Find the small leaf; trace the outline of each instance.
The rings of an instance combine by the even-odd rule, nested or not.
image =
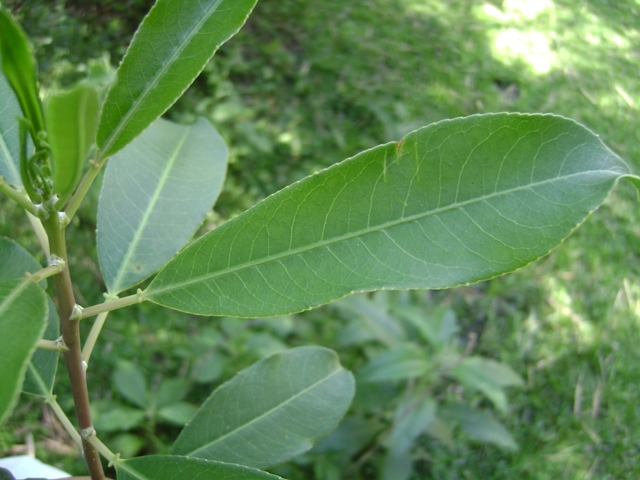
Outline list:
[[[435,347],[440,347],[451,342],[454,336],[459,330],[455,314],[448,306],[441,306],[435,308],[428,312],[418,308],[403,308],[398,310],[398,315],[409,322],[416,327],[422,338]]]
[[[118,70],[116,80],[108,93],[102,112],[97,139],[100,158],[107,158],[123,148],[169,108],[194,80],[218,48],[238,31],[245,22],[257,0],[158,0],[138,29]]]
[[[123,397],[144,410],[149,406],[148,392],[144,376],[140,369],[135,365],[126,361],[119,361],[117,368],[113,375],[113,381],[118,391]]]
[[[189,391],[189,384],[188,380],[180,378],[172,378],[170,379],[163,379],[160,383],[157,394],[155,396],[154,400],[158,409],[170,405],[171,405],[184,399]]]
[[[58,206],[62,206],[73,192],[79,181],[89,150],[95,139],[100,105],[98,89],[89,82],[83,82],[69,90],[55,93],[48,100],[45,106],[45,116],[48,127],[48,140],[52,150],[53,178],[54,192],[59,195]]]
[[[214,203],[221,189],[226,171],[228,150],[224,141],[209,122],[201,118],[194,125],[186,126],[159,119],[131,144],[111,160],[106,171],[99,202],[97,244],[100,263],[108,291],[115,294],[142,281],[168,261],[190,238]]]
[[[370,361],[363,369],[358,372],[357,377],[358,381],[367,382],[396,381],[417,377],[423,375],[431,370],[432,366],[425,351],[417,345],[413,343],[403,343],[390,348]]]
[[[164,455],[148,456],[116,461],[114,465],[116,469],[118,480],[152,480],[201,479],[258,480],[276,480],[282,478],[277,476],[248,467],[194,458]]]
[[[0,279],[0,330],[10,337],[10,348],[0,349],[0,364],[3,372],[0,384],[0,425],[6,419],[16,402],[22,387],[26,369],[37,342],[40,338],[46,326],[47,313],[47,305],[46,296],[41,288],[30,280]]]
[[[410,451],[415,441],[427,428],[434,419],[436,411],[436,404],[433,398],[427,398],[421,401],[414,397],[411,397],[397,408],[395,415],[395,422],[389,438],[386,442],[389,451],[393,452],[397,456],[406,453]]]
[[[442,415],[448,418],[458,421],[462,429],[473,439],[493,444],[511,450],[518,450],[518,446],[511,435],[499,421],[488,411],[477,411],[465,405],[459,404],[453,404],[442,407]]]
[[[507,402],[503,387],[524,385],[521,377],[506,365],[493,360],[476,356],[472,356],[463,358],[454,369],[449,372],[452,376],[456,378],[464,385],[481,391],[488,397],[501,412],[505,413],[507,410]]]
[[[178,402],[161,408],[157,413],[159,418],[165,421],[179,426],[183,426],[189,422],[194,416],[198,409],[194,406],[185,402]]]
[[[139,409],[127,407],[110,401],[102,403],[92,402],[92,410],[94,426],[98,432],[105,433],[119,431],[128,431],[141,425],[145,418],[145,412]]]
[[[0,6],[0,57],[4,74],[16,95],[24,116],[30,121],[34,128],[35,132],[46,131],[42,106],[38,92],[38,88],[36,72],[36,62],[26,35],[20,26],[4,8]]]
[[[23,116],[19,104],[15,95],[3,73],[0,70],[0,175],[6,179],[9,183],[18,188],[22,187],[22,182],[20,172],[20,139],[18,118]]]
[[[629,176],[629,167],[590,131],[568,119],[551,115],[487,114],[439,122],[409,134],[400,142],[378,146],[299,182],[275,194],[191,244],[166,265],[149,286],[145,298],[167,307],[198,314],[255,317],[273,316],[308,309],[358,291],[382,289],[445,288],[482,280],[520,268],[548,253],[565,239],[605,198],[619,178]]]
[[[261,469],[283,462],[309,449],[318,440],[333,430],[347,410],[354,394],[354,383],[352,375],[341,367],[334,351],[318,347],[301,347],[270,356],[248,368],[214,391],[189,424],[182,431],[172,449],[172,453],[246,465]]]
[[[396,344],[402,340],[406,340],[406,336],[399,322],[384,310],[363,296],[347,297],[335,306],[340,309],[357,313],[372,331],[377,339],[388,345]]]

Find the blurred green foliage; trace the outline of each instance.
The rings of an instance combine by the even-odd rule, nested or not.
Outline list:
[[[197,114],[210,118],[231,146],[230,174],[216,210],[202,227],[204,231],[251,206],[255,201],[308,174],[382,142],[394,140],[413,128],[449,117],[494,111],[554,112],[577,119],[601,135],[604,141],[640,170],[640,132],[635,123],[640,105],[640,79],[637,74],[640,48],[640,4],[631,0],[514,0],[474,2],[463,0],[360,0],[343,1],[261,0],[245,28],[214,57],[198,80],[168,115],[176,120],[191,121]],[[477,339],[472,353],[511,365],[525,380],[524,387],[510,391],[510,412],[496,414],[521,448],[515,452],[472,441],[468,432],[456,430],[453,442],[439,441],[428,435],[418,436],[409,452],[414,478],[477,479],[633,478],[640,475],[640,415],[638,378],[640,319],[640,225],[632,187],[623,184],[596,214],[548,258],[505,278],[449,292],[383,294],[354,299],[393,319],[417,308],[428,317],[433,310],[451,311],[458,325],[458,351],[473,333]],[[186,383],[184,400],[197,405],[221,381],[261,357],[290,345],[319,344],[337,349],[345,366],[357,372],[388,347],[366,329],[349,328],[359,317],[344,301],[309,313],[267,320],[207,319],[166,311],[151,305],[113,312],[92,360],[89,380],[92,393],[114,411],[145,411],[129,401],[113,378],[122,358],[140,368],[152,392],[168,377]],[[34,42],[44,85],[63,84],[86,74],[88,60],[108,54],[115,65],[152,1],[4,1],[4,5],[14,11]],[[386,447],[376,436],[388,429],[415,379],[402,384],[378,386],[376,405],[363,404],[365,389],[342,429],[312,452],[278,471],[294,478],[338,479],[344,467],[344,478],[374,478],[383,467]],[[93,248],[98,184],[73,225],[73,268],[80,291],[75,292],[83,305],[101,302],[102,286]],[[134,412],[138,422],[122,423],[114,435],[124,451],[159,452],[180,429]],[[0,435],[0,452],[22,442],[21,421],[37,436],[51,436],[28,401]],[[1,199],[0,232],[27,245],[36,243],[18,208]],[[482,409],[491,406],[486,397],[455,382],[443,381],[434,391],[435,399],[457,401]],[[40,459],[59,462],[43,445],[37,452]],[[337,453],[340,442],[362,447]],[[422,345],[432,359],[434,346]],[[64,468],[77,468],[70,459]]]

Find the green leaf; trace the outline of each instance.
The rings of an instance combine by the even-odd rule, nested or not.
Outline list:
[[[101,401],[99,400],[91,403],[91,410],[95,429],[101,433],[105,433],[119,431],[127,431],[137,427],[143,423],[145,419],[145,411],[135,408],[128,407],[111,401],[105,400]]]
[[[36,62],[26,35],[20,26],[5,9],[0,6],[0,55],[3,72],[16,95],[24,115],[33,125],[35,132],[46,131],[42,106],[38,92],[38,88],[36,72]]]
[[[54,192],[60,196],[58,205],[62,206],[73,192],[79,181],[90,148],[94,142],[96,133],[100,105],[98,89],[89,82],[83,82],[69,90],[55,93],[48,100],[45,106],[45,116],[48,127],[48,140],[52,150],[53,176]]]
[[[22,116],[19,103],[5,76],[0,71],[0,175],[6,179],[9,183],[18,188],[22,186],[22,182],[20,174],[20,146],[19,123],[17,119]]]
[[[49,397],[52,393],[53,385],[60,355],[58,352],[44,349],[36,349],[32,357],[27,369],[23,386],[23,392],[44,397]],[[49,340],[55,340],[59,338],[59,318],[58,313],[51,299],[47,297],[48,308],[47,323],[46,329],[42,338]]]
[[[398,407],[396,411],[394,425],[390,436],[386,442],[388,449],[396,455],[399,455],[410,451],[414,442],[426,429],[433,420],[435,416],[436,408],[436,403],[433,398],[427,398],[421,401],[418,398],[412,397]]]
[[[156,406],[160,408],[182,401],[187,395],[189,388],[189,381],[181,378],[171,378],[169,379],[163,379],[161,381],[154,399]]]
[[[218,48],[238,31],[245,22],[257,0],[158,0],[139,28],[117,72],[117,77],[107,96],[102,112],[97,139],[100,159],[111,156],[131,141],[169,108],[194,80]]]
[[[13,240],[5,237],[0,237],[0,264],[2,267],[0,270],[0,278],[21,280],[25,278],[26,274],[30,273],[34,273],[38,271],[42,268],[39,262],[25,249],[19,244]],[[46,281],[42,280],[39,284],[42,288],[46,288]]]
[[[511,450],[518,450],[518,446],[511,435],[499,421],[488,411],[478,411],[462,404],[453,404],[442,407],[442,416],[459,422],[461,428],[473,439],[493,444]]]
[[[0,331],[10,338],[10,347],[0,349],[0,364],[3,372],[0,384],[0,425],[6,419],[16,402],[22,386],[26,369],[37,342],[40,338],[46,326],[47,312],[47,306],[46,295],[38,285],[27,279],[0,279]]]
[[[194,416],[198,409],[194,406],[185,402],[178,402],[161,408],[157,413],[160,419],[179,426],[183,426],[189,422]]]
[[[416,344],[412,343],[403,343],[390,348],[370,361],[363,369],[358,372],[357,377],[358,381],[367,382],[373,382],[396,381],[417,377],[423,375],[433,368],[425,351]]]
[[[378,146],[288,187],[194,242],[165,266],[148,288],[145,298],[164,306],[198,314],[248,317],[278,315],[311,308],[354,292],[379,289],[444,288],[487,279],[527,265],[555,247],[599,205],[619,178],[630,174],[627,165],[587,129],[570,120],[552,115],[492,114],[443,121],[408,134],[401,142]]]
[[[58,352],[41,349],[36,349],[28,366],[22,389],[26,393],[48,397],[51,393],[59,356]],[[41,269],[39,262],[26,250],[22,246],[10,239],[0,237],[0,277],[4,279],[19,280],[24,280],[27,273],[34,273]],[[47,324],[43,339],[56,340],[59,336],[59,321],[57,311],[50,298],[47,297],[48,307]],[[46,281],[42,280],[39,284],[41,288],[46,288]]]
[[[97,242],[100,264],[109,293],[115,294],[142,281],[168,261],[187,242],[212,206],[221,190],[226,170],[228,151],[224,141],[208,121],[200,119],[193,125],[185,127],[159,118],[139,137],[110,161],[104,179],[98,209],[98,225]]]
[[[309,449],[318,440],[331,432],[347,410],[354,395],[354,383],[352,375],[340,365],[336,353],[322,347],[301,347],[267,357],[237,375],[231,380],[215,390],[193,419],[182,431],[172,449],[172,453],[246,465],[257,468],[263,468],[283,462]]]
[[[508,366],[490,359],[474,356],[470,356],[462,359],[455,368],[448,373],[457,379],[464,385],[481,391],[488,397],[501,412],[505,413],[508,409],[506,396],[502,387],[517,386],[523,386],[523,381],[520,376],[516,373]]]
[[[194,458],[166,455],[148,456],[116,461],[114,465],[116,469],[118,480],[157,480],[196,479],[272,480],[280,479],[280,477],[248,467],[217,462]]]
[[[440,347],[449,343],[457,333],[459,329],[454,311],[449,306],[446,305],[435,308],[428,312],[421,310],[423,309],[406,307],[398,310],[398,315],[415,326],[422,338],[435,347]]]
[[[116,388],[123,397],[141,408],[146,409],[149,405],[149,398],[146,381],[142,372],[136,365],[126,361],[119,361],[116,370],[113,375],[113,381]]]

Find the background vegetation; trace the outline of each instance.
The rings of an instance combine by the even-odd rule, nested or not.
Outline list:
[[[640,106],[640,4],[633,0],[514,0],[475,2],[464,0],[261,0],[245,28],[218,53],[183,99],[168,113],[174,120],[189,121],[199,114],[211,119],[232,149],[230,173],[223,195],[202,229],[209,229],[294,180],[379,143],[397,139],[409,130],[444,118],[495,111],[551,112],[574,118],[600,134],[605,142],[640,171],[640,133],[636,120]],[[460,326],[459,341],[465,345],[471,332],[479,337],[474,352],[505,362],[522,375],[526,386],[510,390],[510,412],[499,417],[521,447],[516,452],[473,441],[458,431],[451,445],[423,436],[413,454],[415,478],[461,479],[634,478],[640,475],[640,351],[637,346],[640,330],[640,224],[635,194],[629,185],[621,184],[604,206],[552,255],[509,276],[453,291],[382,295],[372,300],[377,312],[388,313],[407,304],[451,310]],[[111,434],[112,451],[162,451],[188,411],[161,412],[157,405],[138,405],[127,393],[125,374],[141,370],[150,391],[158,391],[164,379],[180,379],[186,401],[195,405],[215,386],[245,365],[288,345],[321,344],[338,350],[344,365],[358,371],[378,346],[374,338],[348,343],[343,328],[349,319],[373,314],[340,302],[313,312],[270,320],[207,319],[161,310],[151,305],[112,314],[91,364],[89,386],[96,399],[97,430]],[[88,60],[106,55],[116,64],[151,1],[3,1],[15,12],[34,42],[44,84],[50,86],[81,76]],[[36,439],[38,457],[72,472],[83,467],[79,457],[39,403],[25,396],[18,410],[0,432],[0,454],[18,453],[28,431]],[[71,265],[82,291],[75,293],[85,306],[101,301],[102,288],[93,246],[95,223],[89,207],[75,219],[72,243],[76,264]],[[334,479],[346,460],[330,449],[318,450],[277,471],[292,478]],[[346,478],[375,478],[382,452],[364,443],[354,451]],[[363,433],[392,421],[393,409],[380,391],[375,405],[356,404],[366,421],[351,431]],[[0,234],[36,244],[18,210],[1,198]],[[439,392],[482,408],[486,399],[452,385]]]

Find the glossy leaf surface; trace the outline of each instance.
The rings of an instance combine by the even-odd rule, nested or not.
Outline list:
[[[0,362],[3,372],[0,384],[0,424],[5,420],[17,400],[23,382],[26,369],[37,342],[40,338],[45,327],[47,316],[47,305],[45,293],[37,284],[27,279],[0,279],[0,330],[10,336],[11,342],[10,348],[4,348],[0,350]]]
[[[161,480],[192,479],[267,480],[274,480],[282,478],[257,470],[242,466],[209,461],[201,459],[166,455],[148,456],[117,461],[115,465],[118,480]]]
[[[67,91],[59,92],[51,96],[46,104],[45,113],[48,129],[48,140],[52,149],[53,177],[54,192],[60,196],[59,205],[63,205],[67,198],[71,195],[79,180],[90,148],[95,139],[100,105],[98,89],[89,82],[84,82]]]
[[[111,159],[106,170],[99,202],[97,243],[100,263],[108,291],[115,294],[138,283],[162,266],[189,240],[215,201],[221,189],[226,171],[228,151],[224,141],[208,121],[200,119],[192,126],[179,125],[159,118],[142,135]]]
[[[619,177],[628,175],[628,166],[589,131],[571,120],[550,115],[491,114],[443,121],[408,134],[401,142],[378,146],[282,190],[193,243],[166,266],[149,286],[145,298],[168,307],[204,315],[267,316],[305,310],[354,292],[388,288],[444,288],[475,282],[518,269],[551,251],[602,202]]]
[[[118,70],[116,80],[108,93],[102,112],[97,139],[100,157],[105,158],[113,155],[136,137],[169,108],[194,80],[217,49],[241,28],[257,0],[158,0],[139,28]]]
[[[20,174],[20,149],[19,124],[17,119],[22,116],[19,104],[12,89],[4,75],[0,71],[0,175],[6,179],[9,183],[17,187],[23,186]]]
[[[334,351],[318,347],[301,347],[267,357],[239,374],[213,392],[192,420],[182,431],[175,443],[171,453],[241,464],[257,468],[264,468],[287,460],[309,449],[316,441],[332,432],[348,408],[354,395],[354,381],[352,375],[341,367]]]

